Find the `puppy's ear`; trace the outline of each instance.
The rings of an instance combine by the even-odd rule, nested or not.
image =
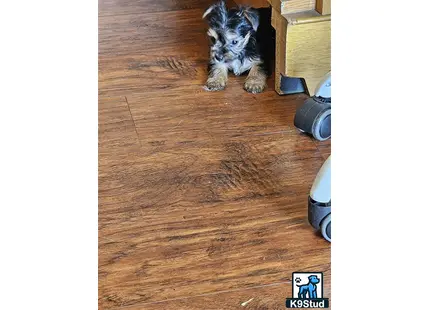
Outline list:
[[[210,24],[215,22],[219,22],[224,23],[226,19],[227,15],[227,11],[226,6],[224,1],[217,2],[219,3],[214,4],[207,9],[204,13],[202,17],[202,18],[207,20]]]
[[[243,13],[245,18],[246,18],[251,25],[255,32],[256,31],[257,31],[259,24],[259,14],[257,10],[249,7],[248,7],[246,8],[245,8]]]
[[[216,8],[218,4],[214,4],[210,6],[204,13],[202,17],[202,19],[205,19],[215,8],[216,10]]]

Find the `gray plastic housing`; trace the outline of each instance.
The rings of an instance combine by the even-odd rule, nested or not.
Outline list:
[[[322,121],[326,117],[322,117],[326,114],[329,115],[331,112],[331,106],[330,102],[325,102],[319,98],[311,97],[306,100],[303,105],[298,108],[295,115],[294,122],[295,127],[299,128],[300,130],[309,134],[313,134],[315,130],[320,130],[315,128]]]
[[[320,230],[321,226],[321,223],[325,217],[329,214],[331,214],[331,202],[327,203],[321,203],[314,200],[309,196],[308,199],[308,220],[311,225],[317,230]]]

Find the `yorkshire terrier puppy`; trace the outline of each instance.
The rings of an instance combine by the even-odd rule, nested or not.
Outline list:
[[[270,67],[272,40],[271,15],[270,8],[256,9],[245,6],[240,6],[236,8],[227,9],[224,1],[221,1],[209,7],[203,14],[203,19],[207,20],[209,27],[207,34],[210,40],[210,49],[209,74],[206,85],[207,90],[213,91],[222,90],[226,87],[228,76],[228,72],[231,71],[236,75],[241,75],[242,73],[249,72],[244,85],[245,90],[252,93],[259,93],[263,91],[266,86],[266,80],[270,73]]]

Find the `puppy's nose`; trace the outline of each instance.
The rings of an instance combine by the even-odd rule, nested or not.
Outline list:
[[[222,61],[224,57],[222,54],[216,54],[215,57],[217,61]]]

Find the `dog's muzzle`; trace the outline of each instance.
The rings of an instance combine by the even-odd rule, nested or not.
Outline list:
[[[215,54],[215,56],[214,56],[217,61],[222,61],[224,59],[224,55],[222,54]]]

